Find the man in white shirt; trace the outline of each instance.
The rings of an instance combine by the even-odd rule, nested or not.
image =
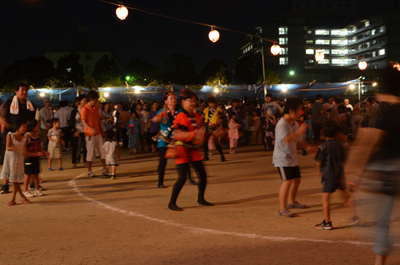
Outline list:
[[[345,99],[344,102],[345,107],[349,109],[351,109],[352,112],[353,110],[353,106],[349,103],[349,99]]]
[[[43,150],[46,145],[47,145],[48,137],[47,135],[48,131],[52,126],[53,113],[50,107],[50,100],[45,98],[44,103],[44,107],[40,110],[39,115],[39,120],[40,126],[39,124],[40,131],[41,147]]]
[[[64,141],[66,145],[68,145],[71,150],[71,144],[70,137],[71,131],[70,133],[69,121],[71,113],[71,112],[67,107],[66,109],[67,102],[63,101],[64,102],[60,102],[60,107],[55,114],[55,118],[58,118],[60,121],[60,129],[62,130],[63,134]],[[66,149],[66,146],[64,146],[63,150],[65,153]]]

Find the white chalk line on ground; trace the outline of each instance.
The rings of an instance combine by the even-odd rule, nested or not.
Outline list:
[[[172,221],[160,219],[152,217],[142,214],[138,213],[117,208],[106,204],[91,198],[83,194],[79,189],[76,184],[76,180],[86,175],[85,173],[79,175],[73,179],[69,181],[69,185],[73,188],[78,195],[85,199],[109,210],[129,216],[143,218],[143,219],[171,226],[180,227],[184,229],[199,233],[200,232],[218,235],[226,235],[233,236],[256,239],[262,239],[272,241],[296,241],[301,242],[324,243],[345,243],[355,245],[372,245],[375,243],[369,242],[356,241],[346,240],[342,240],[334,241],[336,240],[314,239],[305,238],[287,237],[282,237],[268,236],[253,234],[244,233],[228,232],[221,231],[219,230],[202,228],[184,225],[185,224],[179,224]],[[400,244],[395,244],[394,247],[399,247]]]

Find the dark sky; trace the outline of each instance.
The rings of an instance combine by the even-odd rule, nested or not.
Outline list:
[[[159,70],[163,70],[166,60],[173,53],[181,52],[193,58],[198,73],[211,59],[222,59],[227,63],[229,68],[233,68],[232,48],[237,41],[245,35],[221,31],[221,39],[216,43],[211,43],[208,39],[209,28],[202,26],[176,21],[131,10],[128,17],[125,21],[120,21],[115,14],[115,6],[96,0],[3,0],[0,4],[0,42],[1,48],[0,71],[17,60],[31,55],[43,57],[43,50],[66,49],[74,49],[79,26],[87,26],[97,48],[113,49],[121,60],[122,64],[126,64],[132,56],[143,58],[158,66]],[[171,16],[215,25],[235,30],[249,32],[271,12],[282,10],[289,0],[274,1],[268,0],[132,0],[125,0],[126,4],[158,13],[166,14]],[[373,1],[359,0],[361,10],[371,10],[384,2],[397,3],[393,0]]]

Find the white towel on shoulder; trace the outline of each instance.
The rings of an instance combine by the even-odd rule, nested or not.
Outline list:
[[[10,114],[12,114],[17,115],[19,112],[19,102],[17,97],[16,94],[13,98],[12,102],[10,106]],[[29,111],[34,111],[34,108],[32,103],[27,99],[26,100],[27,109],[31,110]]]

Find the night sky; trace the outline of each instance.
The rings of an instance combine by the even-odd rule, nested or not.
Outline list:
[[[87,26],[95,44],[95,48],[104,49],[111,49],[115,51],[123,66],[128,63],[132,56],[140,57],[158,66],[159,71],[163,71],[166,60],[171,54],[180,52],[192,57],[198,72],[212,59],[222,59],[227,63],[230,71],[233,67],[232,48],[244,35],[220,30],[221,38],[217,43],[213,43],[208,40],[209,28],[202,26],[176,21],[132,10],[129,10],[129,17],[124,21],[120,21],[115,14],[116,6],[105,3],[98,0],[3,0],[0,4],[0,28],[1,48],[0,71],[17,60],[31,55],[36,56],[44,56],[44,50],[73,49],[75,45],[79,26]],[[270,13],[282,10],[289,0],[276,1],[266,0],[205,0],[201,1],[191,0],[127,0],[123,3],[139,8],[180,18],[219,26],[240,31],[249,32]],[[360,12],[368,12],[385,3],[396,3],[396,0],[373,1],[356,1],[360,7]]]

